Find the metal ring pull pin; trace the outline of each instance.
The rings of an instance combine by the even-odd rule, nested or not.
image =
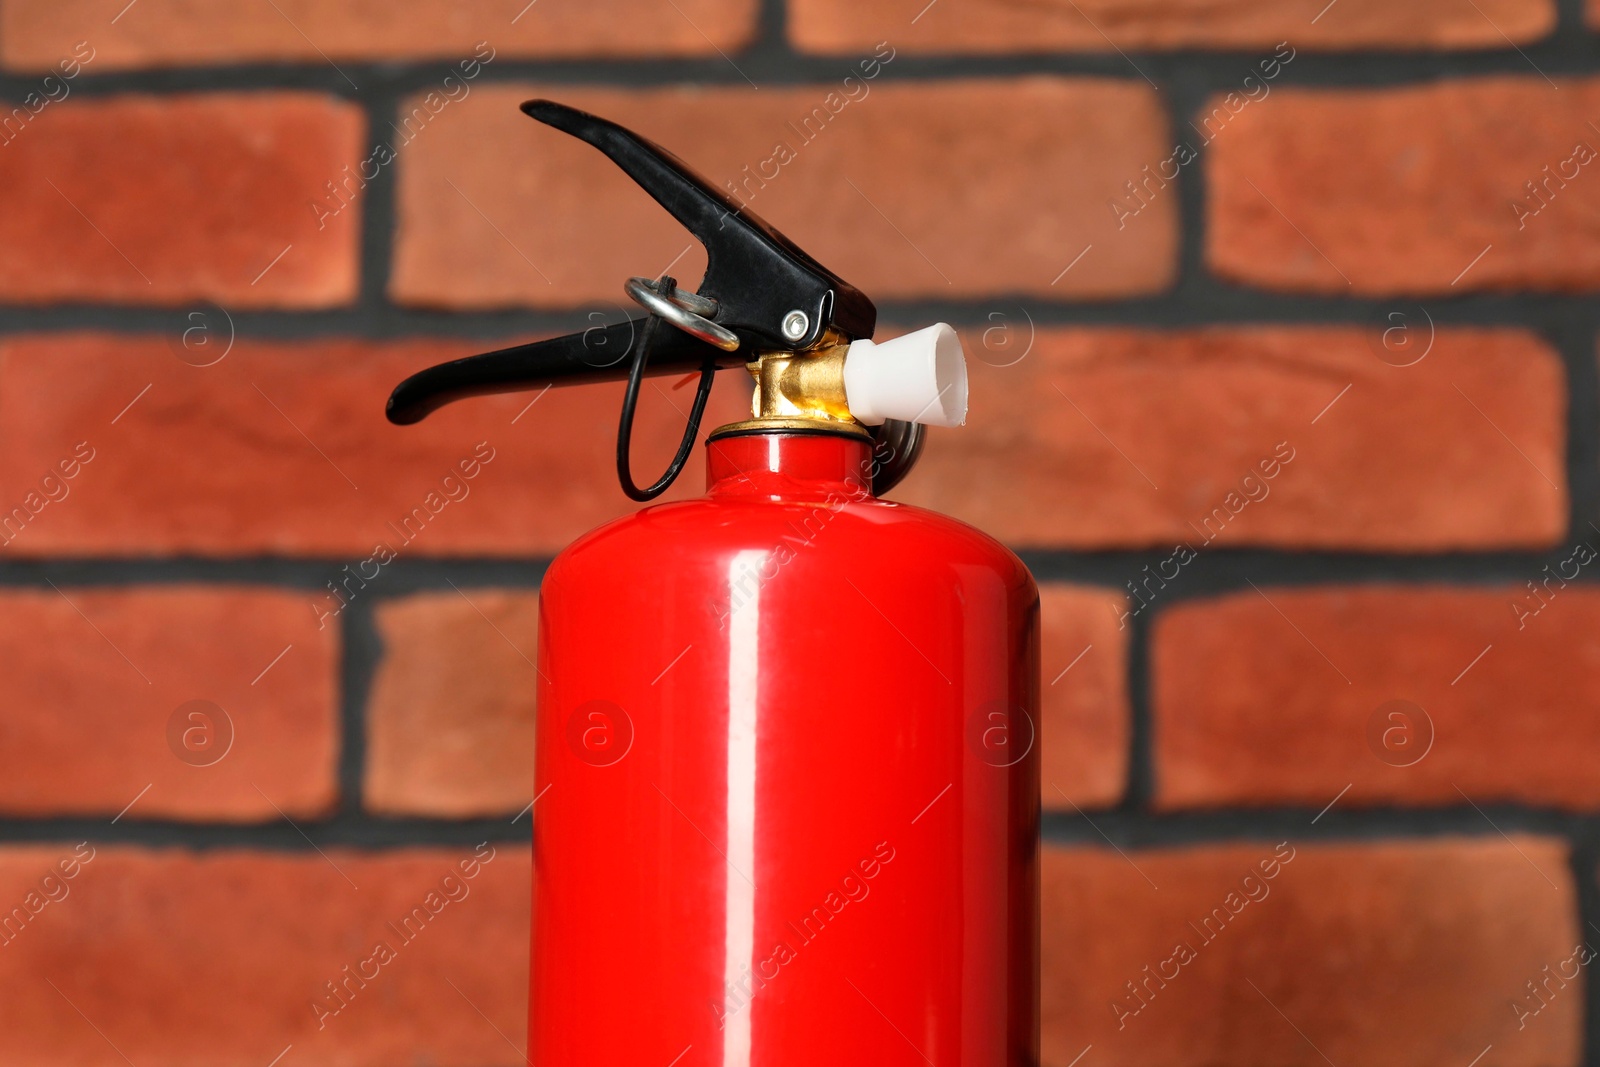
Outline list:
[[[736,334],[705,317],[716,313],[717,301],[687,291],[676,290],[670,298],[663,296],[655,290],[654,283],[649,279],[634,276],[625,283],[625,291],[629,297],[655,315],[681,330],[724,351],[735,351],[741,344]]]

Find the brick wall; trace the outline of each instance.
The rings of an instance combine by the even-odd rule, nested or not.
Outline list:
[[[1600,938],[1600,567],[1600,310],[1600,6],[1575,0],[1081,0],[1056,5],[980,0],[351,0],[0,0],[0,478],[0,679],[0,1064],[516,1064],[523,1048],[536,585],[552,553],[624,507],[609,470],[616,387],[478,400],[401,432],[382,421],[382,396],[410,370],[488,346],[575,329],[619,310],[621,279],[663,270],[697,279],[704,257],[656,206],[588,148],[538,131],[513,105],[544,93],[624,121],[678,151],[877,299],[889,329],[945,318],[962,328],[974,368],[971,425],[939,434],[900,497],[966,518],[1018,548],[1044,583],[1044,1061],[1052,1067],[1568,1067],[1595,1062],[1597,1005],[1586,967]],[[431,899],[433,927],[363,986],[345,980],[388,924]],[[661,382],[640,414],[640,470],[668,453],[685,398]],[[728,422],[744,398],[728,379],[709,418]],[[811,137],[792,126],[821,106],[828,119]],[[772,178],[776,139],[795,149]]]

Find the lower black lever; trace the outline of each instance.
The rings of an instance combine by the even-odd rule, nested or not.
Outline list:
[[[643,343],[647,318],[639,318],[451,361],[416,373],[398,384],[387,401],[386,415],[391,423],[410,425],[450,402],[465,398],[547,386],[628,380],[635,346]],[[660,376],[698,372],[709,363],[719,370],[745,366],[746,355],[729,353],[676,329],[658,330],[644,375]]]

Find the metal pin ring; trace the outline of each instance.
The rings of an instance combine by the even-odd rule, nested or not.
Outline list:
[[[671,299],[663,296],[654,289],[649,279],[634,277],[625,282],[625,291],[631,299],[677,328],[724,351],[736,351],[740,345],[739,338],[734,333],[703,316],[715,313],[717,305],[715,301],[687,291],[677,291]]]

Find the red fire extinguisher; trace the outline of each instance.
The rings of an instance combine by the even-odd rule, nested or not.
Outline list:
[[[1038,1062],[1038,593],[1026,566],[997,542],[961,522],[880,498],[916,461],[925,424],[958,425],[966,415],[966,377],[959,340],[944,324],[875,345],[873,303],[658,146],[613,123],[549,101],[528,102],[525,113],[600,148],[705,245],[709,267],[696,293],[678,289],[672,278],[629,280],[625,290],[650,313],[640,319],[448,363],[408,378],[389,399],[389,419],[408,424],[458,397],[583,381],[627,380],[618,439],[618,476],[627,495],[645,501],[665,490],[690,456],[715,370],[746,367],[756,381],[751,417],[708,436],[706,497],[648,507],[579,538],[552,562],[540,591],[529,1061],[537,1067],[1021,1067]],[[627,452],[641,376],[700,372],[690,423],[668,472],[645,489],[634,485]]]

